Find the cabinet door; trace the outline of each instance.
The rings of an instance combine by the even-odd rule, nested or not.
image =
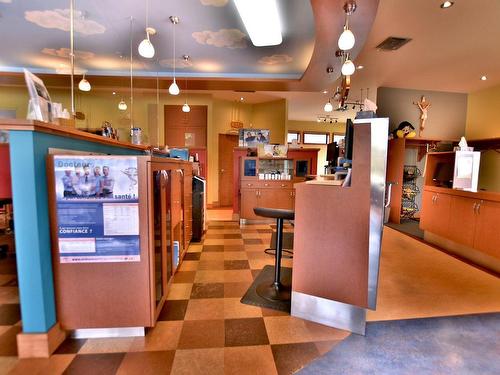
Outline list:
[[[421,229],[437,234],[444,237],[449,237],[449,231],[448,233],[451,201],[451,196],[446,194],[424,191],[422,202],[421,220],[420,225]]]
[[[498,221],[500,217],[500,203],[487,201],[480,202],[481,203],[476,216],[476,229],[474,239],[474,248],[497,258],[500,258],[500,231],[498,227]]]
[[[261,189],[259,205],[262,207],[284,209],[293,209],[293,199],[292,190],[288,189],[278,188],[271,188],[267,189]]]
[[[259,206],[259,190],[255,189],[241,189],[241,206],[240,217],[243,219],[258,219],[259,217],[254,213],[253,209]]]
[[[478,200],[457,196],[453,196],[451,200],[451,212],[447,237],[451,239],[455,242],[463,244],[472,248],[474,240],[474,233],[476,222],[476,214],[474,209],[479,202]]]

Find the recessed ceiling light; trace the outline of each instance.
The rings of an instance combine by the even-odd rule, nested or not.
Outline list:
[[[116,91],[115,93],[113,90],[112,95],[116,95]]]
[[[481,75],[481,80],[484,81],[488,80],[487,79],[487,76],[483,75],[482,77]]]
[[[238,12],[243,22],[253,44],[258,47],[278,45],[282,43],[281,24],[276,0],[234,0]]]
[[[454,2],[452,1],[447,1],[443,2],[440,6],[442,9],[446,9],[449,8],[454,5]]]
[[[242,97],[240,97],[240,101],[244,101],[244,98]]]
[[[364,66],[363,65],[359,65],[358,64],[357,69],[360,70],[364,69]]]
[[[326,94],[328,93],[328,90],[322,90],[324,91],[321,93]]]

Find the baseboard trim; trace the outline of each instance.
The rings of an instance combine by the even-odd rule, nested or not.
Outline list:
[[[60,328],[59,322],[50,328],[48,332],[44,333],[19,333],[17,336],[17,342],[18,358],[49,358],[50,356],[66,338],[66,332]]]

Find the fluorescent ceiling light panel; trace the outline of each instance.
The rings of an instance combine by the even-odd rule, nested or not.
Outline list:
[[[258,47],[278,45],[282,43],[281,24],[278,12],[277,1],[275,0],[233,0],[253,44]]]

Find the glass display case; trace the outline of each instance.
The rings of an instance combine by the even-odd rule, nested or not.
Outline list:
[[[258,164],[258,175],[259,179],[264,180],[292,180],[294,173],[294,164],[292,159],[259,159]]]

